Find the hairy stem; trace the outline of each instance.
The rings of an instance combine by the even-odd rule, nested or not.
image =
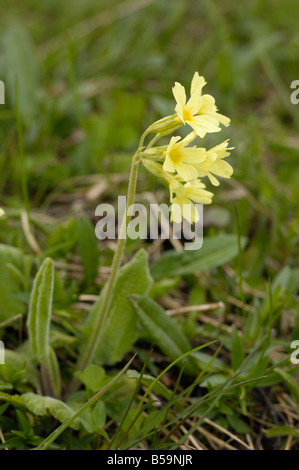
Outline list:
[[[132,161],[127,197],[126,208],[117,245],[112,264],[110,276],[105,287],[104,295],[97,315],[97,320],[92,333],[89,339],[87,347],[83,354],[79,359],[77,366],[77,370],[82,370],[88,366],[92,362],[94,355],[101,340],[104,329],[104,325],[107,319],[117,276],[121,263],[125,246],[127,229],[129,221],[129,217],[127,214],[127,210],[134,202],[138,170],[138,166],[136,159],[144,139],[141,139],[140,145]],[[74,379],[71,383],[69,392],[73,391],[77,388],[78,380]]]

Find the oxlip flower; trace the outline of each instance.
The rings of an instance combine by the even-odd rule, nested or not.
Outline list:
[[[210,204],[212,201],[213,193],[210,192],[204,189],[205,185],[199,180],[183,184],[176,178],[172,178],[169,184],[170,198],[170,202],[172,203],[171,212],[171,221],[178,223],[181,223],[183,216],[190,224],[199,221],[199,214],[194,203],[203,204]]]
[[[188,144],[194,140],[197,136],[195,132],[192,132],[183,139],[181,137],[177,136],[172,137],[165,152],[165,160],[162,168],[167,172],[172,173],[178,172],[176,173],[185,181],[192,181],[198,178],[198,173],[193,164],[200,164],[206,157],[204,149],[193,147],[187,147]]]
[[[228,148],[228,144],[229,140],[227,140],[209,150],[201,149],[205,152],[205,156],[199,164],[195,163],[194,166],[196,169],[199,177],[203,177],[207,176],[212,184],[215,186],[219,186],[219,180],[213,175],[219,176],[225,178],[229,178],[233,173],[233,169],[229,163],[224,160],[230,153],[233,147]]]
[[[210,95],[206,94],[202,95],[202,88],[206,83],[205,79],[196,72],[195,71],[191,84],[191,95],[189,100],[187,101],[185,88],[179,82],[175,82],[175,85],[172,90],[177,104],[176,105],[175,110],[179,119],[185,124],[189,124],[199,137],[203,138],[208,133],[219,132],[221,129],[218,123],[221,123],[228,127],[230,119],[219,113],[215,103],[215,99]]]

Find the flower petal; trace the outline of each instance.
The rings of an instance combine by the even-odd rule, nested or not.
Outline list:
[[[230,177],[233,173],[233,169],[229,163],[222,159],[220,159],[213,163],[210,170],[212,173],[225,178],[230,178]]]
[[[208,94],[204,94],[206,95],[202,95],[202,105],[200,110],[200,114],[208,114],[215,113],[217,112],[217,108],[215,104],[215,100],[213,96]]]
[[[199,76],[198,72],[195,72],[191,84],[191,95],[192,95],[197,91],[199,90],[200,94],[201,94],[202,89],[206,82],[203,76]]]
[[[231,119],[227,117],[226,116],[221,114],[217,112],[215,113],[210,113],[210,115],[216,119],[222,124],[227,127],[228,126],[229,126]]]
[[[185,89],[179,82],[175,82],[175,86],[172,89],[174,97],[177,103],[177,105],[175,109],[180,118],[182,118],[183,108],[185,107],[186,101],[186,94]]]
[[[189,114],[193,116],[197,114],[201,108],[202,106],[202,100],[201,95],[199,90],[198,90],[193,94],[191,96],[191,98],[190,98],[185,106],[185,108]]]
[[[210,172],[207,172],[207,175],[209,179],[212,184],[212,185],[217,186],[219,186],[220,183],[219,182]]]
[[[163,170],[170,173],[174,173],[176,170],[175,166],[170,157],[167,155],[165,160],[163,164]]]
[[[207,156],[207,152],[206,149],[202,148],[192,147],[187,147],[189,148],[184,148],[182,151],[182,157],[181,161],[184,163],[194,164],[204,162]]]
[[[193,121],[187,121],[188,124],[192,127],[199,137],[203,138],[206,134],[206,133],[219,132],[221,129],[218,124],[217,120],[207,115],[203,115],[205,116],[194,116],[192,120]]]
[[[186,192],[189,198],[193,201],[197,203],[204,204],[210,204],[212,201],[213,193],[201,188],[197,187],[196,183],[192,184],[193,183],[187,183],[185,186]]]
[[[181,162],[175,164],[175,167],[178,174],[184,181],[192,181],[196,179],[197,179],[198,174],[196,169],[192,166]]]
[[[181,223],[182,219],[182,211],[180,205],[177,203],[173,202],[171,208],[171,221],[177,223]]]

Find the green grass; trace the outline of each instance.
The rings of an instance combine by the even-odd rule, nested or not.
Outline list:
[[[299,107],[290,103],[290,83],[298,78],[299,39],[296,3],[254,0],[242,4],[236,0],[192,2],[184,0],[97,2],[93,0],[26,2],[11,1],[2,13],[0,76],[6,87],[6,105],[0,105],[0,207],[6,211],[0,222],[0,338],[6,345],[6,365],[0,365],[0,448],[29,449],[47,445],[57,449],[171,449],[175,448],[240,449],[298,449],[299,367],[290,363],[291,342],[299,339],[298,283],[299,279],[298,140]],[[171,87],[176,80],[187,86],[196,70],[207,79],[206,91],[214,95],[221,112],[231,118],[231,125],[220,135],[235,147],[229,160],[234,169],[233,179],[222,181],[211,206],[204,209],[204,247],[195,254],[176,252],[169,242],[156,246],[148,242],[128,240],[125,252],[125,263],[119,282],[124,294],[114,299],[115,324],[121,321],[121,311],[130,312],[126,333],[115,348],[113,328],[107,331],[93,364],[82,372],[75,371],[78,358],[88,341],[93,318],[87,315],[107,280],[115,246],[107,241],[98,243],[94,235],[96,205],[105,202],[116,204],[117,195],[125,195],[132,156],[144,129],[155,120],[174,112]],[[158,180],[140,169],[136,200],[149,203],[149,192],[160,202],[168,202],[168,195]],[[35,334],[44,337],[46,329],[37,330],[34,321],[36,313],[49,320],[51,315],[48,351],[34,349]],[[40,376],[43,367],[62,380],[55,400],[43,397],[51,393]],[[54,272],[41,281],[37,274],[47,256],[54,261]],[[53,281],[53,296],[30,306],[30,297],[37,299],[40,292],[33,288],[42,284],[47,293]],[[206,136],[204,146],[217,145],[220,137]],[[75,393],[69,394],[74,372],[80,385]],[[136,352],[128,373],[120,373]],[[199,349],[182,359],[191,348]],[[154,281],[150,287],[148,268]],[[57,429],[61,424],[65,428],[60,435]],[[148,288],[150,300],[143,299]]]

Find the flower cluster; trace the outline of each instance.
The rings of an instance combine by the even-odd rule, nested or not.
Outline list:
[[[233,172],[232,167],[224,160],[230,153],[233,147],[228,147],[228,140],[208,150],[191,144],[199,137],[204,138],[206,134],[221,131],[220,124],[228,126],[230,122],[229,118],[219,113],[215,103],[215,99],[210,94],[201,94],[206,81],[196,72],[193,77],[191,84],[190,97],[187,102],[185,89],[180,83],[176,82],[172,90],[176,103],[175,110],[176,114],[161,119],[150,126],[144,135],[156,132],[156,136],[147,147],[143,147],[139,155],[141,162],[149,171],[162,179],[169,188],[172,207],[172,221],[181,222],[182,216],[192,223],[198,221],[199,215],[194,203],[208,204],[212,202],[213,193],[206,190],[201,178],[206,176],[215,187],[219,185],[218,177],[229,178]],[[152,146],[160,137],[170,134],[183,125],[189,126],[192,130],[184,139],[179,136],[172,136],[167,146]]]

